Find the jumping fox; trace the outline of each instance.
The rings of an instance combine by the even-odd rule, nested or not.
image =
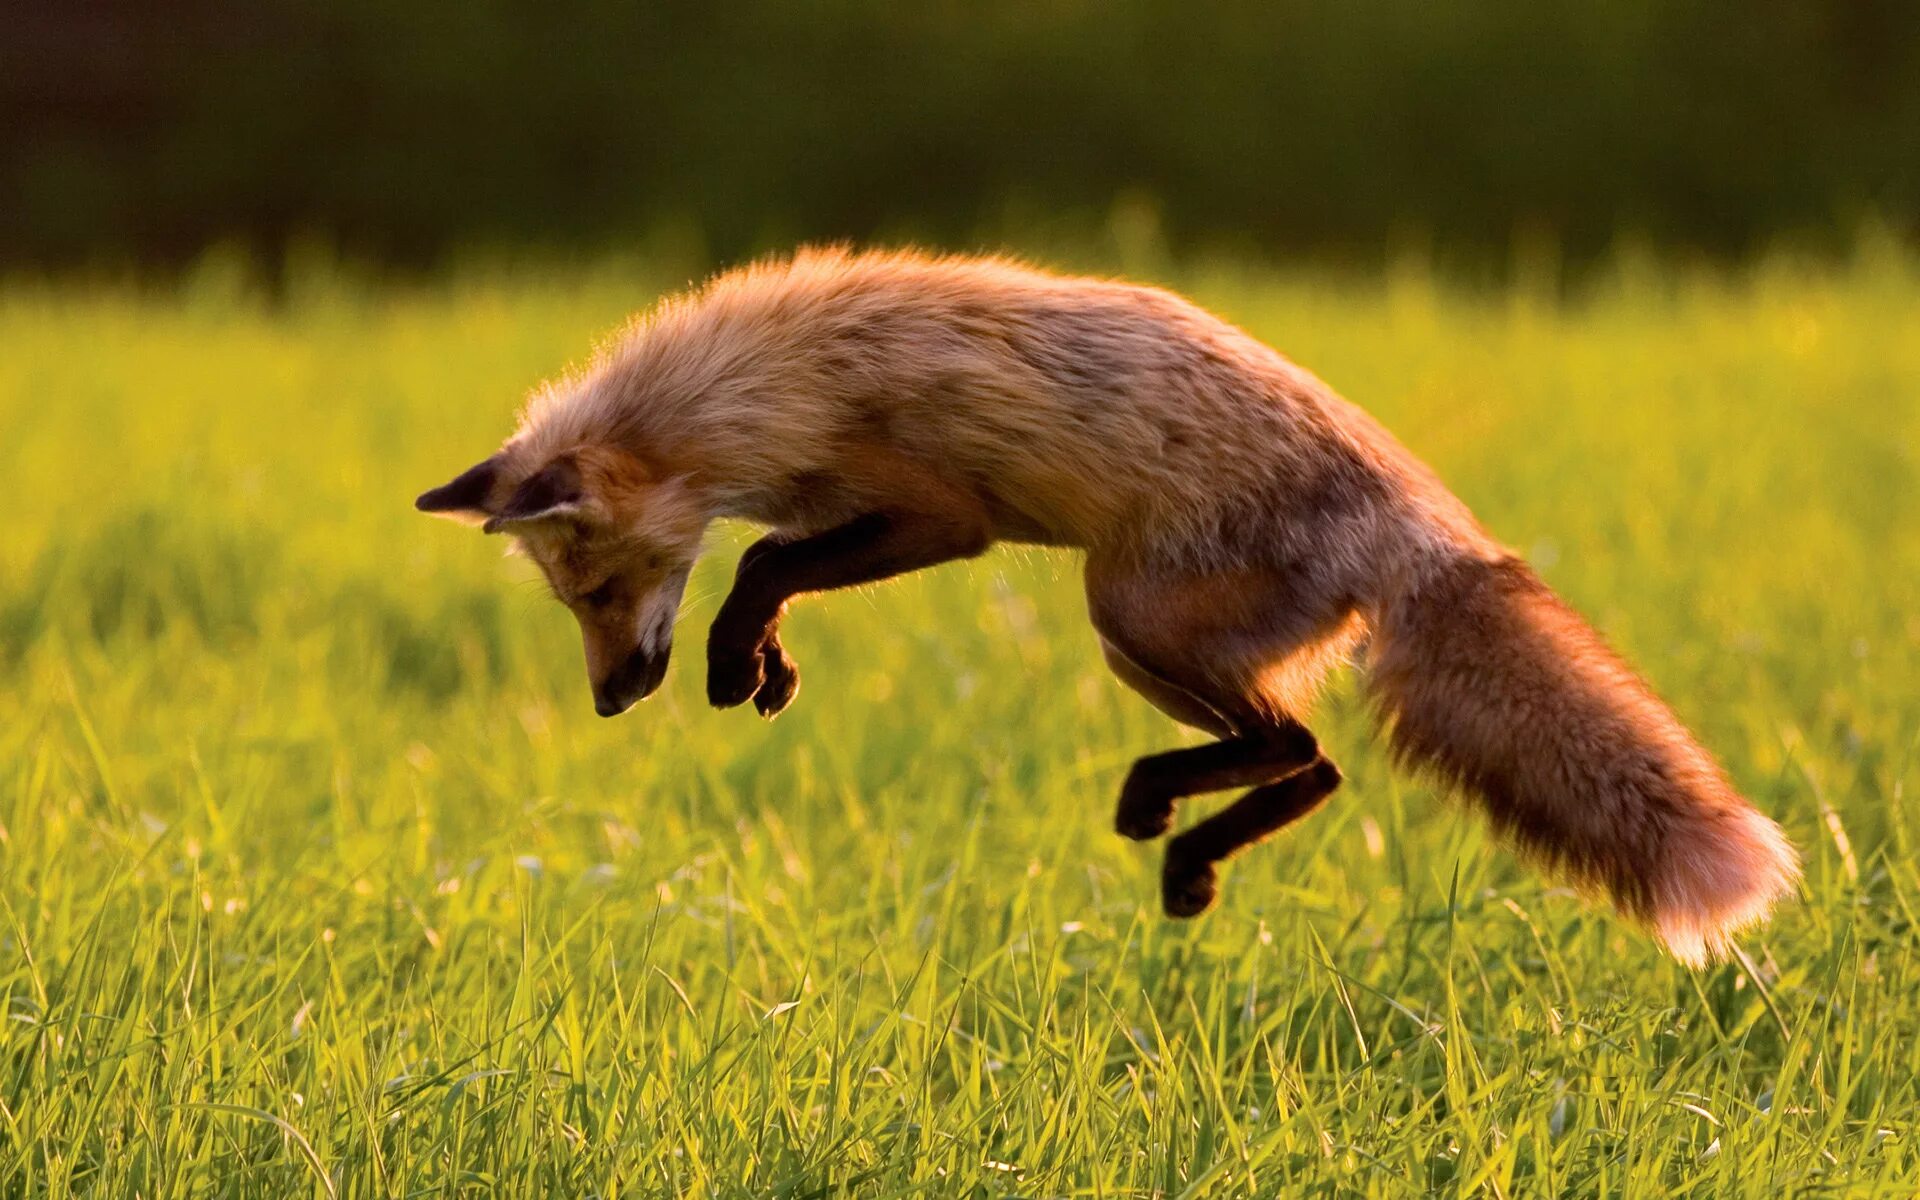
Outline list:
[[[793,701],[800,677],[778,634],[792,600],[978,555],[1001,539],[1083,551],[1090,616],[1112,671],[1166,714],[1219,740],[1140,758],[1120,789],[1116,828],[1135,840],[1165,834],[1182,798],[1230,789],[1251,789],[1167,843],[1162,902],[1170,916],[1198,915],[1216,899],[1218,862],[1319,808],[1343,778],[1302,722],[1327,671],[1356,654],[1398,760],[1477,799],[1495,827],[1538,861],[1607,898],[1690,965],[1720,954],[1796,883],[1798,858],[1778,827],[1747,804],[1669,709],[1523,561],[1494,541],[1440,481],[1369,416],[1264,344],[1165,290],[1054,275],[1008,261],[820,250],[733,271],[662,305],[615,336],[586,368],[538,390],[502,449],[416,503],[514,536],[580,623],[597,712],[613,717],[656,690],[665,672],[680,597],[710,521],[736,517],[771,529],[745,552],[708,636],[708,698],[719,708],[752,703],[769,718]]]

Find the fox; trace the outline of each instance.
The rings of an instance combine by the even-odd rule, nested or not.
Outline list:
[[[1306,723],[1319,687],[1338,666],[1355,663],[1394,762],[1469,800],[1522,856],[1612,906],[1690,967],[1720,958],[1798,882],[1798,855],[1778,825],[1751,806],[1677,717],[1586,622],[1375,419],[1266,344],[1167,289],[1049,272],[1009,258],[810,248],[724,272],[632,319],[579,366],[534,390],[500,449],[416,500],[416,508],[509,536],[578,621],[596,712],[615,717],[662,685],[685,585],[715,520],[740,520],[766,531],[743,552],[707,635],[707,699],[719,709],[751,704],[770,720],[795,701],[801,675],[781,639],[782,619],[796,599],[979,556],[1001,541],[1081,554],[1089,618],[1110,671],[1161,712],[1212,740],[1138,758],[1120,783],[1114,828],[1130,840],[1167,835],[1183,800],[1230,790],[1240,795],[1167,840],[1159,879],[1167,916],[1195,917],[1216,903],[1223,862],[1322,807],[1344,779]]]

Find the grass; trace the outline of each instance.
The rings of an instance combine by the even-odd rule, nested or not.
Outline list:
[[[1389,770],[1347,683],[1315,721],[1351,781],[1327,811],[1231,866],[1219,911],[1183,925],[1156,914],[1157,855],[1108,832],[1114,790],[1131,757],[1187,738],[1103,674],[1070,559],[1018,552],[803,606],[787,628],[807,686],[776,725],[703,705],[699,641],[744,531],[730,531],[698,577],[666,691],[619,722],[593,718],[571,622],[490,539],[412,514],[409,499],[492,448],[523,391],[655,289],[642,271],[481,275],[385,291],[318,272],[268,307],[216,264],[177,289],[15,283],[0,291],[0,472],[8,491],[0,587],[0,1196],[1093,1196],[1308,1195],[1911,1196],[1920,1186],[1920,900],[1914,807],[1920,769],[1920,264],[1887,250],[1826,270],[1773,259],[1730,279],[1624,268],[1574,305],[1449,290],[1412,271],[1367,286],[1200,266],[1170,276],[1372,407],[1636,661],[1807,855],[1804,894],[1746,942],[1749,962],[1689,974],[1638,934],[1520,865],[1442,796]]]

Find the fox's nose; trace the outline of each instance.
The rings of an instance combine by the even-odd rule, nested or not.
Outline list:
[[[669,655],[664,651],[651,655],[643,650],[636,650],[594,690],[595,710],[602,717],[618,716],[654,692],[664,677]]]

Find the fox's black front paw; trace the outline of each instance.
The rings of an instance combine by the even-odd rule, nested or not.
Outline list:
[[[1215,863],[1184,853],[1178,839],[1169,844],[1163,865],[1162,880],[1163,907],[1168,917],[1191,918],[1204,912],[1213,905],[1218,893],[1218,878]]]
[[[756,696],[765,681],[765,669],[763,655],[759,646],[711,640],[708,646],[708,669],[707,688],[709,701],[715,708],[729,708],[737,706]]]
[[[793,701],[799,687],[800,679],[797,666],[787,654],[777,638],[773,638],[761,647],[760,654],[763,678],[752,697],[756,708],[764,719],[772,720]]]

